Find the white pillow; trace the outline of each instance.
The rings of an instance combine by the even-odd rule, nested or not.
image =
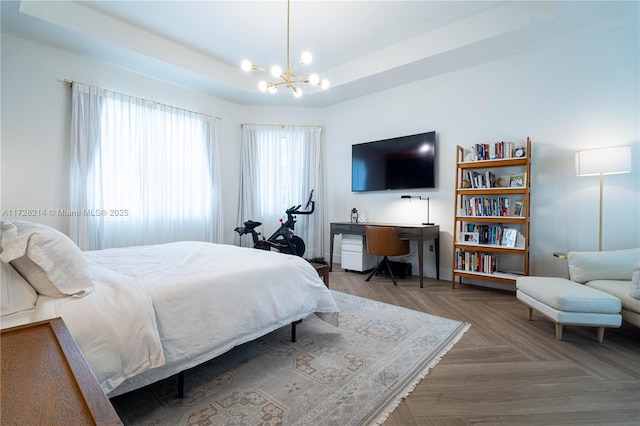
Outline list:
[[[11,265],[4,262],[0,262],[1,266],[1,279],[0,283],[1,287],[0,312],[1,316],[9,315],[21,311],[35,308],[37,293],[33,288]]]
[[[639,262],[634,265],[634,269],[631,286],[630,287],[630,293],[629,291],[630,296],[636,299],[640,299],[640,262]]]
[[[570,252],[567,254],[570,279],[576,282],[583,283],[594,280],[632,280],[634,264],[640,261],[640,248],[629,249],[589,252]]]
[[[31,222],[15,220],[2,222],[2,251],[0,259],[5,262],[11,262],[12,266],[27,280],[39,294],[54,297],[69,295],[81,297],[93,291],[94,285],[89,276],[86,261],[80,250],[74,242],[61,232],[46,225]]]

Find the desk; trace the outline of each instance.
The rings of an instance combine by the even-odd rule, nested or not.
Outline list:
[[[423,242],[427,240],[435,240],[436,279],[439,279],[439,225],[414,225],[404,224],[382,223],[375,222],[371,223],[331,222],[330,227],[330,270],[332,270],[333,260],[334,238],[336,234],[365,235],[365,226],[387,226],[394,227],[400,238],[418,242],[418,267],[419,271],[420,287],[423,288],[423,252],[424,254]]]

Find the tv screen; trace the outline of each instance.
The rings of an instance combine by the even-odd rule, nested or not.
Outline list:
[[[352,145],[352,192],[391,190],[425,188],[435,188],[436,131]]]

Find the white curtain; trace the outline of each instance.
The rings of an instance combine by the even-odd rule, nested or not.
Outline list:
[[[83,250],[161,243],[184,240],[222,242],[223,234],[222,205],[218,161],[218,119],[184,110],[74,82],[72,94],[70,202],[71,208],[70,235]]]
[[[297,215],[294,233],[304,240],[306,247],[304,257],[308,259],[322,257],[324,252],[323,239],[324,227],[323,172],[320,127],[243,125],[240,202],[238,220],[238,227],[249,219],[262,222],[258,230],[267,238],[280,227],[279,219],[286,220],[285,209],[301,204],[303,209],[311,191],[314,190],[315,212],[310,215]],[[241,244],[247,246],[253,245],[250,236],[242,236]]]

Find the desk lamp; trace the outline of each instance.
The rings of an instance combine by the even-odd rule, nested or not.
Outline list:
[[[427,214],[427,218],[426,222],[423,222],[422,225],[434,225],[434,223],[431,223],[429,219],[429,197],[415,196],[407,195],[403,195],[402,194],[401,199],[410,199],[410,200],[414,198],[420,200],[426,200],[427,202],[427,208],[426,212]]]
[[[577,152],[575,155],[575,168],[577,176],[600,176],[600,191],[599,214],[599,251],[602,251],[602,234],[603,212],[603,176],[610,174],[631,173],[631,147],[625,146],[620,147],[614,147],[595,149]]]

